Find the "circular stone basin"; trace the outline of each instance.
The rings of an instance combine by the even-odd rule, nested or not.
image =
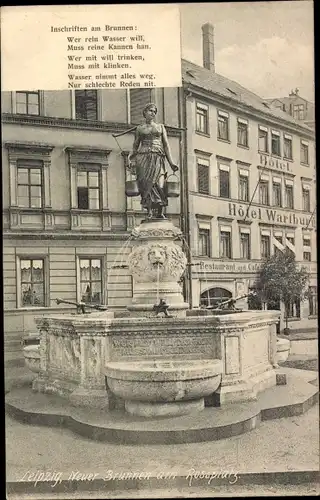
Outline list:
[[[40,356],[39,345],[29,345],[25,347],[24,346],[23,351],[26,366],[32,371],[36,373],[40,372]]]
[[[126,410],[133,414],[145,416],[168,415],[174,415],[202,409],[204,405],[204,397],[209,395],[216,391],[220,384],[222,369],[222,360],[165,360],[159,361],[107,362],[105,371],[108,386],[113,393],[124,400]]]
[[[277,347],[276,362],[279,364],[283,363],[288,359],[290,351],[290,340],[281,338],[277,338]]]

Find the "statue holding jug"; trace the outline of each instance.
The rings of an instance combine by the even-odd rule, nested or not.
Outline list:
[[[166,159],[174,173],[178,170],[178,166],[174,164],[171,153],[167,136],[166,130],[163,124],[159,124],[155,122],[155,117],[157,113],[157,108],[155,104],[150,103],[143,109],[143,115],[145,119],[145,123],[138,125],[136,129],[132,152],[129,156],[129,169],[136,175],[138,188],[141,199],[141,206],[147,210],[148,218],[165,218],[163,211],[168,202],[168,196],[179,196],[178,182],[170,184],[177,187],[170,194],[168,190],[168,175],[165,164]]]

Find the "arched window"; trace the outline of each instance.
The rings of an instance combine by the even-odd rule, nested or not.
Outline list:
[[[212,288],[205,291],[200,295],[200,306],[204,307],[211,306],[216,306],[220,303],[231,298],[232,298],[232,293],[227,290],[223,288],[215,287],[217,288]]]

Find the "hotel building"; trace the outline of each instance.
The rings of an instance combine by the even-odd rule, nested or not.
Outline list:
[[[208,24],[203,26],[203,67],[183,60],[183,76],[185,96],[185,124],[187,130],[189,241],[192,255],[189,277],[190,300],[193,306],[213,304],[222,298],[236,297],[248,293],[254,286],[257,271],[263,260],[273,253],[287,247],[294,253],[299,264],[307,267],[310,274],[310,300],[292,304],[290,315],[290,328],[299,329],[316,328],[317,302],[316,259],[316,229],[315,212],[316,200],[315,177],[315,142],[314,131],[235,82],[215,73],[213,27]],[[241,307],[254,308],[261,306],[252,300],[244,299],[237,304]],[[279,304],[269,304],[270,308],[283,307]]]

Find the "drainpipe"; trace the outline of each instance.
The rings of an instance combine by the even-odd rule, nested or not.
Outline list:
[[[187,133],[187,116],[185,90],[183,86],[178,88],[178,104],[179,128],[182,129],[182,141],[180,138],[180,150],[181,166],[180,170],[181,188],[180,204],[181,210],[181,223],[184,240],[183,245],[187,260],[187,275],[184,281],[184,288],[185,300],[189,302],[189,308],[191,309],[193,304],[192,297],[192,264],[190,244],[191,244],[190,231],[189,191],[188,186],[188,156]]]

